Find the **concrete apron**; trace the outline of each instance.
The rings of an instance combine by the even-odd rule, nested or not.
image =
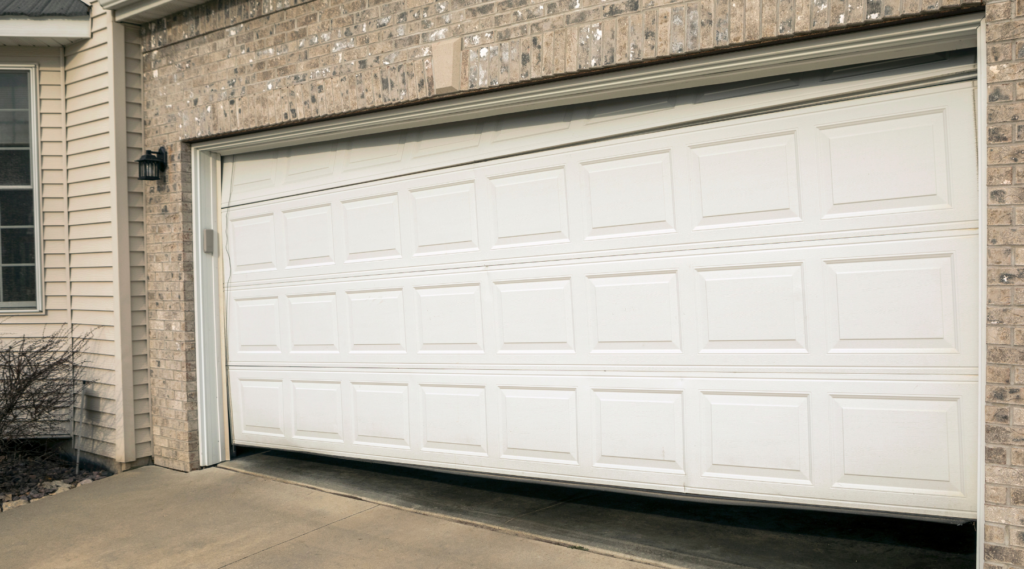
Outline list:
[[[974,527],[870,516],[729,505],[713,505],[441,473],[409,468],[278,451],[261,452],[253,448],[250,453],[221,464],[222,468],[386,506],[647,565],[701,569],[718,569],[742,567],[774,568],[967,568],[974,567]]]

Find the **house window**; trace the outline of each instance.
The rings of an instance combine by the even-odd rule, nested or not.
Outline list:
[[[33,107],[30,70],[0,69],[0,310],[35,309],[38,301],[37,236],[34,164]]]

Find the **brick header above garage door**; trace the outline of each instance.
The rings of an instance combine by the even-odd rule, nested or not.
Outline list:
[[[199,6],[143,26],[148,113],[147,136],[152,139],[174,140],[203,138],[399,105],[434,97],[431,48],[439,41],[461,39],[461,75],[458,92],[476,91],[652,62],[659,62],[745,46],[752,46],[980,9],[981,3],[952,0],[713,0],[692,1],[654,0],[612,2],[589,0],[562,0],[551,2],[460,0],[375,2],[371,0],[285,0],[274,2],[223,0]]]

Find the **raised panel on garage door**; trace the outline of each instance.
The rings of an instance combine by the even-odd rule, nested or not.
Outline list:
[[[235,443],[549,480],[961,518],[975,512],[979,302],[974,85],[955,83],[574,145],[368,182],[233,205],[223,210],[228,372]],[[260,155],[235,162],[257,164],[247,179],[255,193],[272,190],[267,179],[338,176],[340,163],[407,164],[480,146],[497,135],[468,124],[326,145],[269,167]],[[612,102],[587,114],[588,125],[616,124],[616,116],[656,116],[675,107],[650,99]],[[561,136],[567,115],[556,110],[535,117],[521,136]],[[331,174],[319,172],[315,158],[336,157]]]

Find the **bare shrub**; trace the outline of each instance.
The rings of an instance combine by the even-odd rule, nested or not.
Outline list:
[[[32,438],[70,435],[69,428],[77,392],[82,378],[82,348],[91,337],[91,332],[75,337],[73,327],[62,326],[55,332],[37,337],[0,338],[0,453],[17,442]]]

